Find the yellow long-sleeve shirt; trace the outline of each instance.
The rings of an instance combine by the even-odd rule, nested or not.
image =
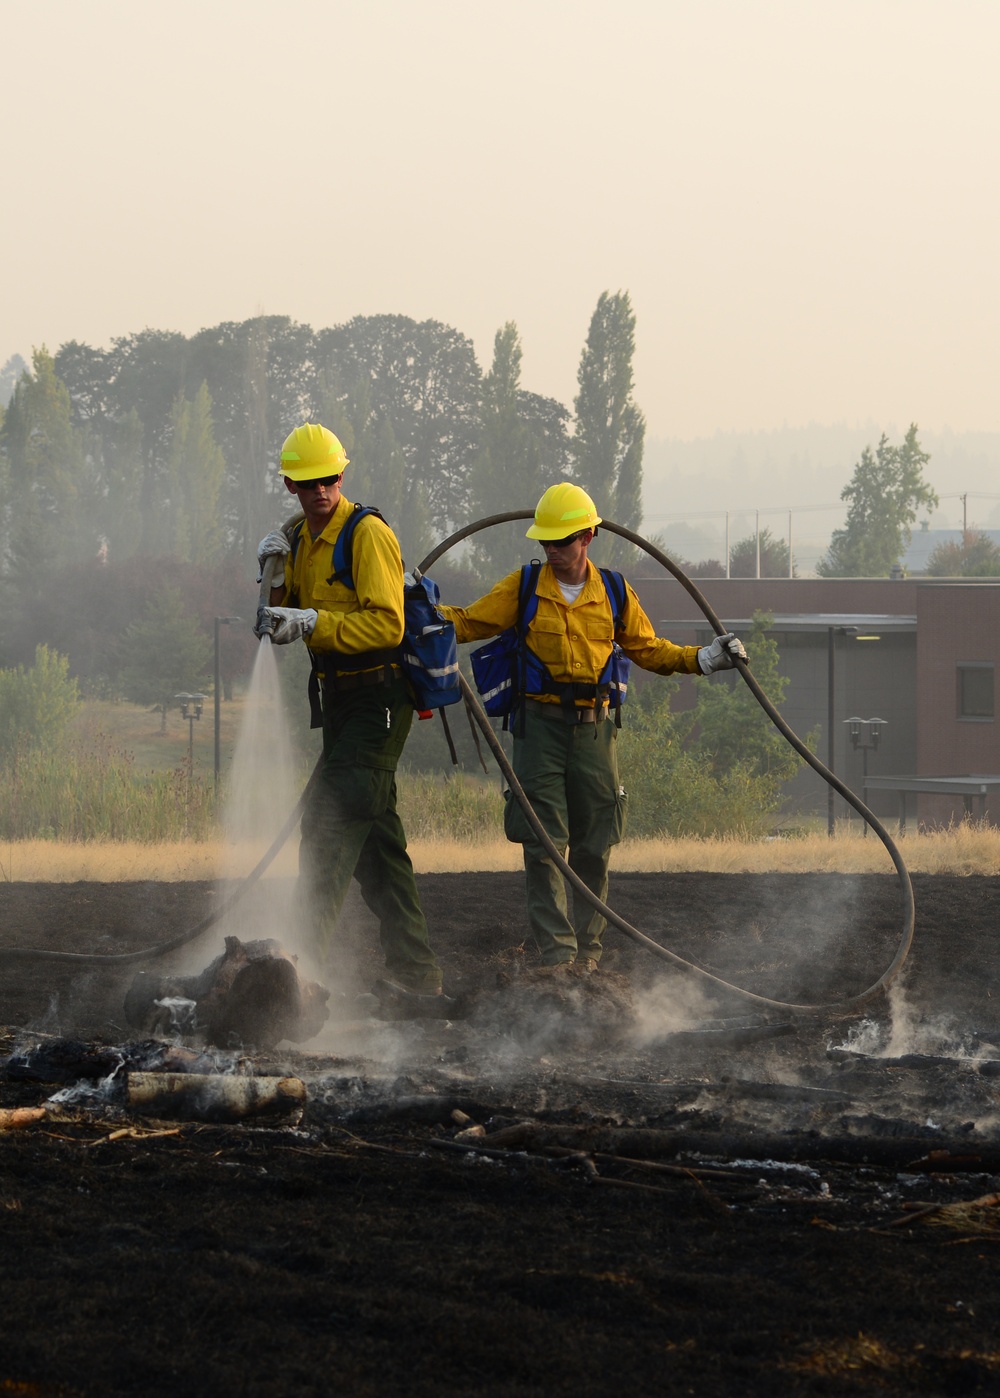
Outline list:
[[[658,674],[699,673],[697,646],[680,646],[657,636],[632,587],[625,583],[626,600],[616,633],[611,605],[598,568],[588,560],[585,584],[575,603],[567,604],[549,564],[542,565],[537,586],[538,608],[528,627],[527,644],[558,684],[596,684],[608,660],[615,639],[628,658],[641,668]],[[493,637],[517,622],[520,568],[501,579],[489,593],[466,608],[441,606],[442,613],[455,624],[457,638],[461,643]],[[559,703],[557,695],[539,695],[543,701]]]
[[[313,540],[305,524],[293,559],[286,558],[284,604],[317,610],[317,622],[307,644],[316,653],[334,652],[353,656],[373,651],[389,650],[401,644],[404,628],[403,597],[403,570],[398,541],[390,528],[378,516],[368,515],[358,523],[351,541],[353,589],[333,579],[333,551],[337,538],[354,507],[343,495],[323,532]]]

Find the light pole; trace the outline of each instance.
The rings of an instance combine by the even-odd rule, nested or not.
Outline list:
[[[189,722],[188,786],[188,815],[190,815],[191,794],[193,781],[193,730],[195,721],[200,720],[206,695],[199,693],[188,693],[184,692],[173,696],[180,702],[181,716]]]
[[[848,725],[851,744],[854,751],[861,750],[863,758],[863,782],[862,791],[863,799],[867,802],[867,794],[865,790],[868,772],[868,751],[878,751],[881,735],[881,731],[887,720],[880,718],[863,719],[855,716],[842,721]],[[865,820],[863,828],[864,837],[868,835],[868,824]]]
[[[214,618],[214,791],[217,799],[220,775],[221,739],[221,711],[220,707],[221,687],[220,643],[220,626],[238,623],[243,619],[238,617],[218,617]]]

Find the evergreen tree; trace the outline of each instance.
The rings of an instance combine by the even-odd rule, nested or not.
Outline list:
[[[207,682],[213,664],[212,641],[193,619],[177,589],[166,588],[147,607],[140,618],[129,626],[124,634],[122,651],[123,659],[120,680],[122,692],[135,703],[153,705],[162,715],[161,732],[166,732],[166,717],[177,693],[197,691]]]
[[[164,501],[164,515],[167,525],[168,546],[164,551],[183,561],[209,565],[221,556],[222,526],[220,516],[220,498],[225,476],[225,464],[222,453],[214,440],[211,397],[203,381],[193,401],[178,396],[172,412],[172,428],[167,474],[169,501]]]
[[[923,469],[931,458],[919,446],[916,424],[911,424],[903,443],[897,447],[891,445],[884,433],[874,454],[866,446],[850,480],[840,496],[850,504],[844,528],[834,531],[828,553],[817,565],[818,574],[825,577],[887,577],[893,564],[898,562],[909,541],[911,528],[920,506],[932,511],[938,504],[938,494],[923,480]]]
[[[6,460],[6,554],[12,576],[25,584],[34,578],[42,560],[54,556],[67,563],[95,553],[99,545],[94,531],[88,528],[79,504],[86,487],[86,464],[81,434],[74,426],[68,389],[57,374],[53,358],[44,347],[33,353],[33,369],[21,375],[3,419],[0,440]]]
[[[594,498],[600,514],[617,524],[638,531],[642,521],[642,461],[646,420],[632,397],[635,319],[628,292],[602,293],[593,316],[578,373],[579,391],[575,400],[576,424],[573,448],[577,478]],[[627,566],[635,555],[632,546],[616,536],[606,534],[600,560],[612,566]]]
[[[481,418],[481,447],[470,473],[470,514],[475,520],[520,508],[530,511],[546,488],[565,474],[567,457],[566,412],[557,403],[523,391],[520,386],[522,351],[516,324],[508,322],[495,334],[493,364],[483,383]],[[482,580],[491,583],[525,559],[525,524],[519,522],[495,526],[472,537],[472,562]]]

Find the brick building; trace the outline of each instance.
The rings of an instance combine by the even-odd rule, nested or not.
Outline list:
[[[745,635],[754,611],[770,611],[783,672],[790,680],[781,713],[800,737],[818,728],[817,755],[861,796],[866,763],[869,777],[952,777],[993,774],[1000,782],[1000,755],[996,738],[995,673],[1000,660],[1000,581],[901,579],[701,579],[696,584],[724,624]],[[694,601],[678,581],[664,574],[632,581],[658,632],[680,644],[705,643],[713,634]],[[962,793],[913,795],[911,808],[922,822],[938,824],[961,819],[967,808]],[[828,787],[807,767],[791,782],[789,793],[797,809],[816,813],[828,810]],[[865,753],[852,747],[847,719],[885,719],[878,748]],[[878,815],[892,819],[900,810],[898,794],[872,790],[868,803]],[[972,810],[1000,820],[999,794],[975,800]],[[835,802],[836,817],[850,815],[850,808],[838,797]],[[694,686],[684,686],[681,704],[694,702]]]

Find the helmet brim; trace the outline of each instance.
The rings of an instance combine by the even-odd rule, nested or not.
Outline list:
[[[280,463],[280,474],[294,482],[309,480],[322,479],[328,475],[342,475],[348,463],[346,459],[342,464],[338,465],[333,469],[326,470],[314,465],[294,465],[284,462]]]
[[[589,523],[577,529],[568,529],[565,522],[555,527],[549,527],[533,524],[526,532],[525,537],[541,541],[548,541],[565,538],[570,534],[581,533],[588,529],[595,530],[603,521],[598,517]]]

